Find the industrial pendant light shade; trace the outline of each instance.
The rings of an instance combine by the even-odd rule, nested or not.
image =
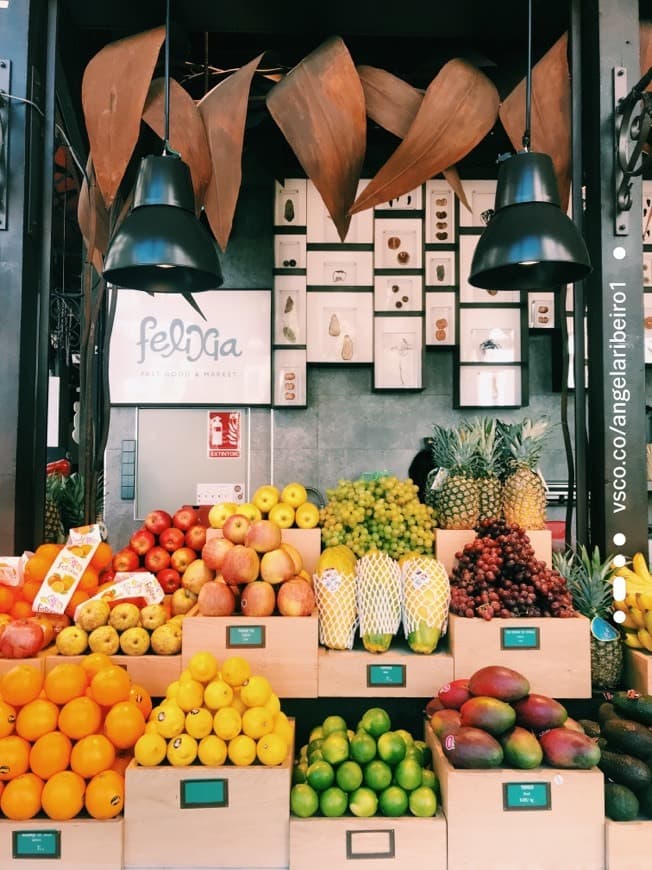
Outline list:
[[[576,226],[561,209],[556,178],[552,161],[548,155],[523,151],[503,161],[500,167],[496,191],[495,212],[477,244],[472,261],[469,281],[471,285],[488,290],[531,290],[544,289],[581,280],[592,270],[585,243]]]

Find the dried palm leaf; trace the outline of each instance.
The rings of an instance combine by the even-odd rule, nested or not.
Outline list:
[[[160,49],[165,37],[165,27],[159,27],[109,44],[99,51],[87,64],[82,78],[82,107],[91,150],[94,160],[97,183],[108,208],[112,204],[138,140],[143,109]]]
[[[77,217],[79,227],[86,247],[88,259],[93,265],[97,272],[101,273],[103,265],[103,256],[108,249],[109,233],[109,215],[103,200],[98,190],[92,158],[89,154],[78,200]]]
[[[198,104],[199,114],[206,132],[211,168],[211,173],[204,200],[206,215],[213,233],[221,249],[226,249],[231,230],[242,178],[242,154],[249,93],[253,76],[262,59],[262,53],[210,90]]]
[[[495,85],[480,71],[463,59],[453,59],[444,65],[428,88],[405,138],[354,203],[351,215],[404,194],[451,166],[471,151],[493,127],[497,117],[499,98]]]
[[[366,120],[364,92],[352,59],[343,41],[338,37],[332,37],[323,43],[296,66],[267,94],[266,101],[269,111],[290,145],[307,175],[314,183],[336,227],[341,240],[345,239],[350,221],[349,211],[354,200],[363,162],[366,145]]]

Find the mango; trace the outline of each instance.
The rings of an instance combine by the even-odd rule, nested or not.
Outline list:
[[[487,666],[475,672],[469,680],[469,690],[472,695],[489,696],[507,702],[516,701],[528,695],[531,687],[526,677],[514,670],[500,666]]]
[[[507,703],[492,697],[484,696],[476,696],[465,702],[460,709],[461,721],[462,726],[468,726],[482,728],[494,736],[498,736],[515,725],[516,715],[514,708]]]
[[[469,688],[469,680],[465,678],[451,681],[440,688],[438,694],[439,699],[445,707],[459,710],[464,702],[470,699],[471,695]]]
[[[519,726],[515,727],[501,736],[500,740],[503,750],[505,763],[519,769],[532,769],[540,766],[543,759],[543,751],[541,745],[535,735],[530,731]]]
[[[529,694],[528,696],[514,703],[514,708],[516,712],[516,723],[521,726],[532,730],[536,732],[540,732],[548,729],[560,727],[566,722],[568,715],[566,708],[555,700],[547,696],[536,694]]]
[[[538,736],[539,741],[542,747],[545,762],[553,767],[571,769],[587,769],[595,766],[600,762],[601,751],[596,741],[577,731],[561,727],[555,727]]]
[[[501,765],[504,757],[503,750],[499,742],[492,736],[482,729],[471,727],[461,727],[457,732],[445,735],[442,741],[442,746],[444,753],[451,764],[458,768],[494,768]]]
[[[450,709],[444,709],[433,714],[430,719],[430,723],[433,730],[438,739],[443,740],[443,736],[448,733],[455,733],[461,726],[461,717],[459,711]]]

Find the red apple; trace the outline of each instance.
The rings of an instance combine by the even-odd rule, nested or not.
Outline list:
[[[135,570],[139,567],[140,563],[138,554],[132,549],[129,547],[125,547],[113,555],[112,565],[114,572],[131,572]]]
[[[185,536],[183,531],[175,527],[170,527],[162,532],[159,537],[159,545],[171,553],[183,547],[185,543]]]
[[[311,615],[315,607],[315,600],[312,587],[303,579],[297,577],[284,582],[280,586],[277,591],[277,606],[280,613],[284,616],[307,616]]]
[[[181,575],[179,571],[170,567],[166,567],[156,573],[157,580],[166,594],[174,593],[181,585]]]
[[[270,520],[263,519],[253,521],[246,535],[244,542],[246,546],[251,547],[259,553],[263,553],[280,547],[281,541],[281,530],[279,526]]]
[[[223,536],[234,544],[243,544],[246,536],[251,524],[250,520],[246,516],[236,513],[227,517],[222,528],[222,532]]]
[[[170,566],[180,572],[182,575],[187,568],[197,557],[196,552],[191,548],[183,546],[171,553]]]
[[[263,580],[256,580],[246,585],[242,591],[240,605],[242,613],[247,616],[254,617],[265,617],[273,614],[276,606],[276,596],[274,588],[271,584]]]
[[[208,538],[201,552],[201,557],[209,568],[220,571],[226,553],[235,545],[226,538],[216,536]]]
[[[274,585],[290,579],[296,574],[294,562],[290,554],[281,547],[263,553],[260,563],[260,575],[262,579]]]
[[[163,510],[158,509],[149,512],[144,519],[144,525],[150,532],[156,536],[158,536],[166,529],[172,525],[172,518],[170,514]]]
[[[180,529],[185,532],[198,522],[198,515],[196,510],[190,505],[184,505],[175,512],[172,518],[173,526]]]
[[[215,576],[215,572],[207,567],[201,558],[195,558],[188,566],[182,575],[182,586],[197,594],[205,583],[213,580]]]
[[[159,545],[156,545],[148,550],[144,557],[144,564],[148,571],[155,574],[164,569],[169,567],[170,563],[170,553],[164,548]]]
[[[131,535],[129,542],[129,546],[140,556],[144,556],[156,543],[154,535],[147,529],[143,526]]]
[[[234,585],[245,584],[257,579],[259,571],[259,566],[260,562],[258,554],[253,548],[242,545],[234,545],[226,554],[222,564],[221,573],[223,578],[227,584]]]
[[[236,606],[236,599],[230,586],[222,582],[211,580],[203,585],[199,591],[197,601],[199,614],[205,616],[229,616],[234,613]]]
[[[206,527],[200,524],[195,524],[188,529],[185,533],[184,540],[185,546],[192,548],[198,553],[200,553],[206,541]]]

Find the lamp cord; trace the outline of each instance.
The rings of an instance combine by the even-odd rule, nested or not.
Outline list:
[[[169,126],[170,104],[170,32],[171,28],[170,23],[170,0],[166,0],[165,48],[164,53],[164,133],[163,156],[169,154]]]
[[[530,148],[531,118],[531,89],[532,67],[532,0],[528,0],[528,28],[527,51],[526,99],[525,116],[525,126],[522,139],[523,150],[527,152]]]

